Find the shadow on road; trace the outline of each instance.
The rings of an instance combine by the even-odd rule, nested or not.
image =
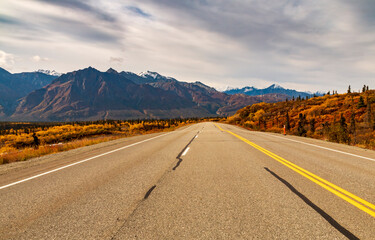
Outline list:
[[[334,219],[324,211],[312,202],[305,196],[296,189],[288,182],[266,167],[264,167],[266,171],[267,171],[280,181],[285,185],[295,194],[300,198],[308,205],[323,217],[329,224],[335,228],[340,232],[346,237],[349,239],[360,239],[357,237],[341,225]]]

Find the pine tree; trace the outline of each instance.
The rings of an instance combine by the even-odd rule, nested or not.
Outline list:
[[[349,85],[347,92],[348,93],[350,94],[351,92],[351,86]]]
[[[313,134],[315,131],[315,122],[316,122],[314,118],[313,117],[310,121],[310,130]]]
[[[339,123],[339,127],[338,138],[339,142],[348,143],[350,142],[350,139],[348,134],[346,121],[345,117],[341,114]]]
[[[360,96],[359,101],[357,107],[359,109],[363,107],[367,107],[366,106],[364,102],[364,100],[362,96]]]
[[[365,91],[366,93],[366,85],[364,85],[362,89],[363,94]]]
[[[290,121],[288,112],[286,112],[286,121],[285,126],[287,131],[291,130],[290,129]]]
[[[307,132],[305,128],[306,119],[306,115],[305,115],[301,113],[299,115],[299,119],[297,131],[299,136],[306,136],[306,132]]]

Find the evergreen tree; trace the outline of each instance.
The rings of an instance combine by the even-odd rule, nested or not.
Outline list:
[[[299,118],[297,132],[299,136],[306,136],[307,131],[306,131],[305,127],[306,119],[306,115],[302,114],[302,113],[299,114]]]
[[[291,130],[290,129],[290,121],[288,112],[286,112],[286,121],[285,126],[287,131]]]
[[[363,107],[367,107],[366,106],[364,102],[364,100],[362,96],[360,96],[359,101],[357,107],[359,109]]]
[[[364,85],[362,89],[363,94],[365,91],[366,93],[366,85]]]
[[[316,122],[314,118],[313,117],[310,121],[310,130],[313,134],[315,131],[315,122]]]
[[[351,86],[349,85],[347,92],[348,93],[350,94],[351,92]]]
[[[339,142],[348,143],[350,142],[350,139],[348,134],[346,120],[342,113],[340,117],[339,128],[338,137]]]

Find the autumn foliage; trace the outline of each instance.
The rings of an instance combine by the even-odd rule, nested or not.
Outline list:
[[[105,121],[85,122],[63,123],[24,123],[4,122],[0,123],[0,164],[25,160],[30,158],[61,151],[72,149],[118,138],[156,132],[172,130],[178,127],[204,120],[205,119],[170,119],[166,120],[146,120],[124,121],[115,121],[111,120]]]
[[[235,115],[227,119],[228,123],[236,124],[252,130],[268,131],[272,132],[283,133],[284,124],[288,134],[316,138],[368,148],[375,149],[375,90],[370,90],[364,89],[362,93],[357,93],[337,94],[332,95],[328,94],[324,96],[304,99],[299,98],[276,103],[260,103],[245,107],[237,111]]]

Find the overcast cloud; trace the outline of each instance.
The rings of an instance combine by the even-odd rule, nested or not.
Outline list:
[[[365,84],[375,89],[375,0],[314,0],[189,0],[149,0],[137,1],[115,0],[111,1],[99,0],[84,1],[74,0],[6,0],[1,2],[0,15],[0,66],[12,72],[33,71],[40,68],[66,72],[91,66],[103,71],[111,67],[119,71],[123,70],[137,72],[151,70],[185,81],[200,81],[217,88],[250,86],[265,87],[273,83],[277,83],[285,87],[302,90],[317,91],[338,90],[343,93],[350,84],[354,90],[358,90]]]

